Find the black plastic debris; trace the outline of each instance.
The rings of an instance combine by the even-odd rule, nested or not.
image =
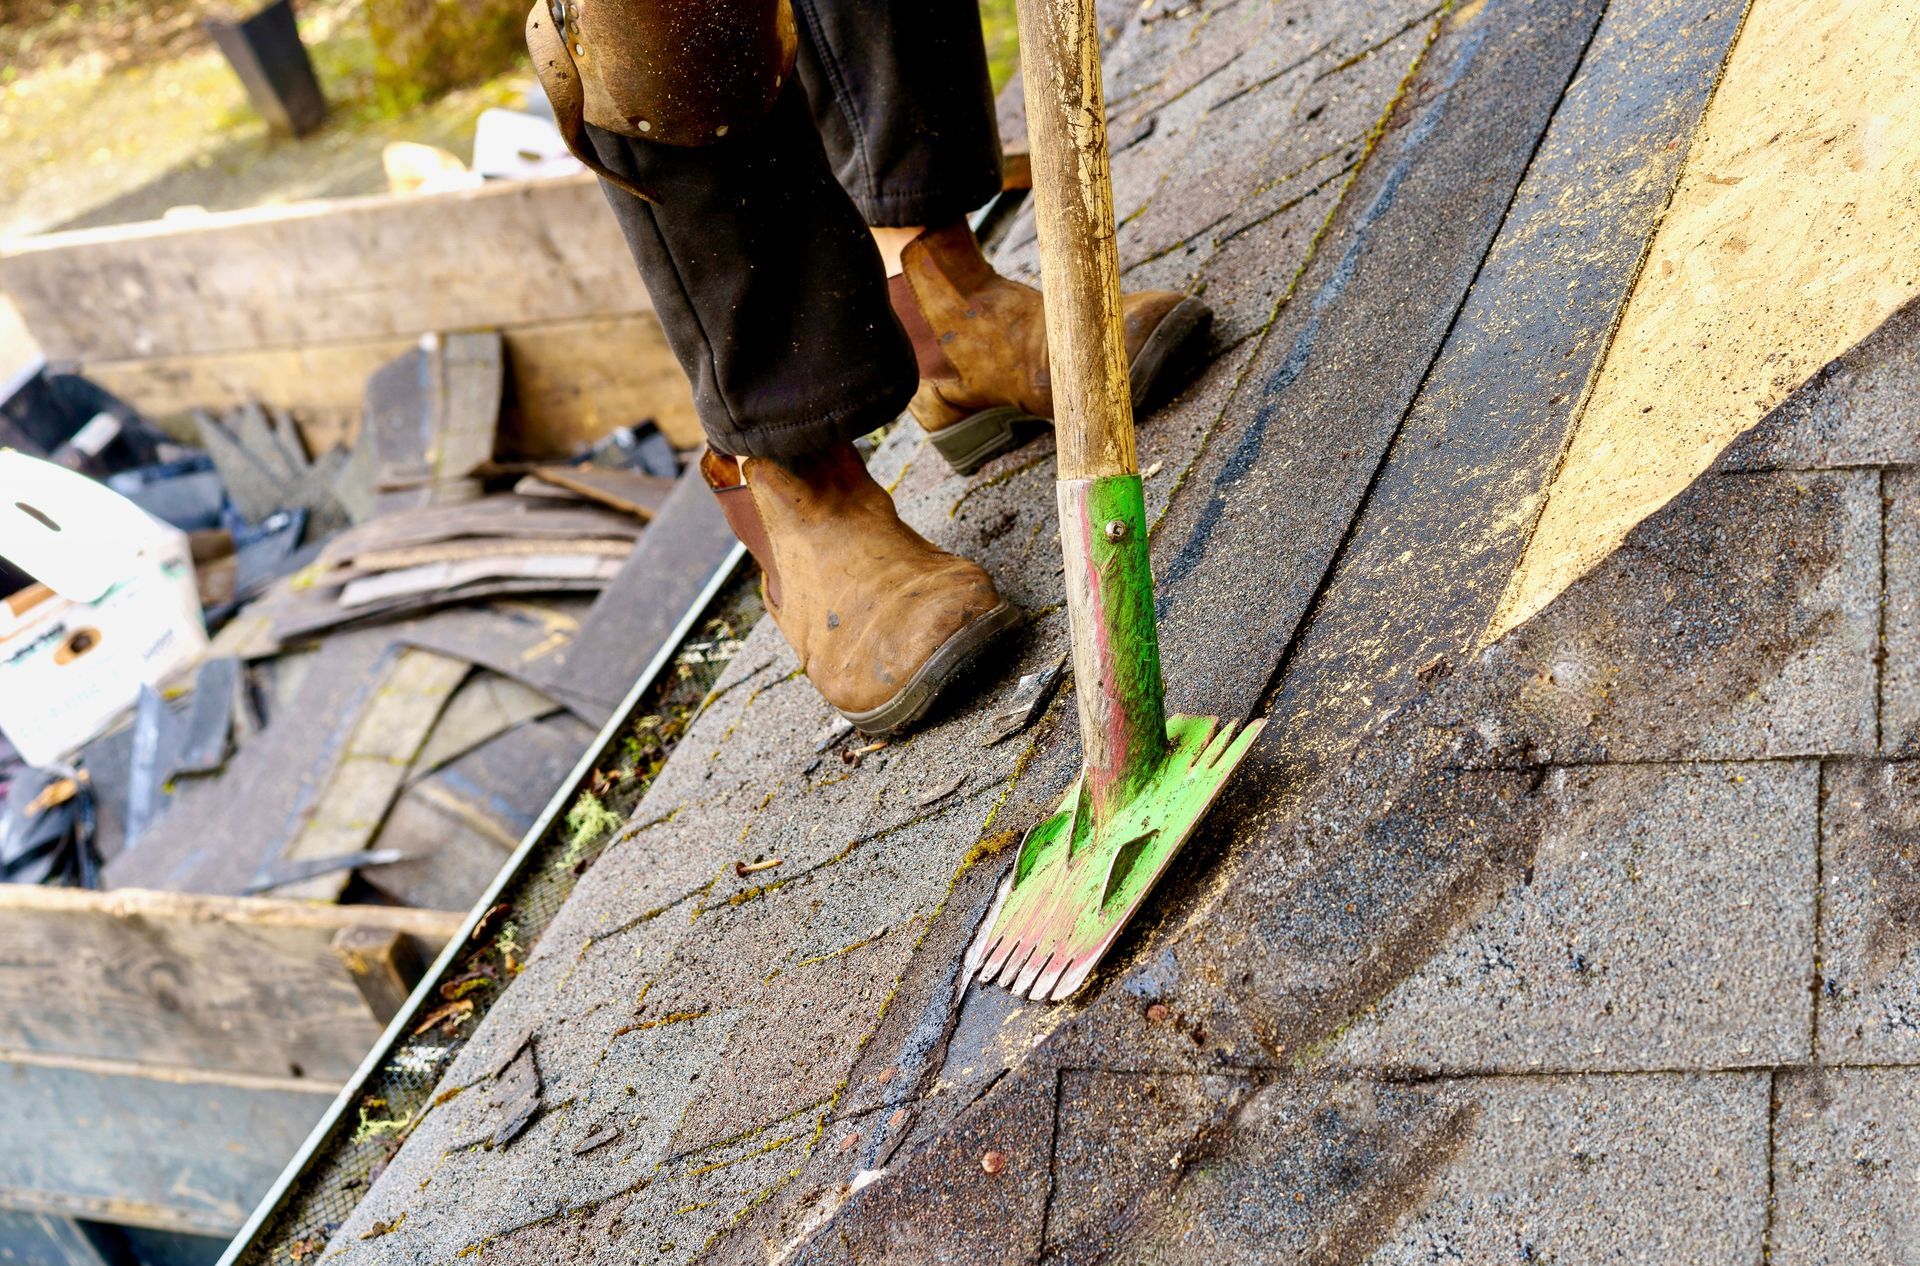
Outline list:
[[[83,773],[66,767],[22,769],[11,781],[0,815],[0,882],[98,888],[100,860],[94,846],[94,811],[91,790]]]
[[[96,477],[155,463],[167,456],[168,441],[146,423],[134,409],[83,375],[51,369],[43,360],[0,386],[0,444]]]
[[[633,470],[663,478],[676,478],[679,473],[678,457],[672,445],[650,419],[629,427],[619,428],[593,445],[588,454],[588,463],[602,467]]]
[[[175,460],[136,468],[111,475],[105,481],[109,487],[135,503],[152,516],[185,532],[219,529],[223,524],[223,512],[226,502],[224,484],[211,458],[202,453],[193,453]]]

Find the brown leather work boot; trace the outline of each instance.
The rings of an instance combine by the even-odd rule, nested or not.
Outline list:
[[[1029,441],[1049,423],[1053,410],[1042,295],[1034,288],[1000,277],[986,260],[965,220],[920,234],[902,251],[902,274],[889,280],[892,303],[915,348],[922,383],[908,407],[954,470],[968,474],[990,459]],[[1123,296],[1123,310],[1132,392],[1137,412],[1153,401],[1153,393],[1170,361],[1211,319],[1210,309],[1197,299],[1176,292],[1148,291]]]
[[[854,445],[844,444],[792,465],[706,453],[700,467],[735,532],[762,566],[765,603],[821,696],[859,729],[870,734],[891,734],[914,724],[987,643],[1022,620],[1018,608],[1000,598],[990,577],[980,566],[935,547],[901,521],[887,492],[872,479]]]

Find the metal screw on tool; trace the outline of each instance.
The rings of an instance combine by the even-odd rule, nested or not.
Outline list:
[[[1123,520],[1115,519],[1106,523],[1104,527],[1104,535],[1111,542],[1117,543],[1125,539],[1128,533],[1128,524]]]

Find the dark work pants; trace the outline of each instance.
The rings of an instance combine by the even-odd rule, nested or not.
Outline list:
[[[976,0],[793,0],[801,38],[797,74],[768,118],[711,147],[677,148],[587,128],[601,162],[659,194],[654,206],[608,185],[605,190],[650,293],[670,344],[693,384],[695,403],[712,447],[723,453],[779,459],[797,457],[858,437],[899,416],[917,383],[914,355],[889,303],[883,268],[866,227],[948,223],[984,203],[1000,188],[1000,150]]]

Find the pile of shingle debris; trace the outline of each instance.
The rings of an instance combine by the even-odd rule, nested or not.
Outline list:
[[[687,578],[710,576],[733,545],[701,490],[680,479],[681,457],[649,423],[623,429],[567,460],[526,460],[496,452],[508,379],[500,336],[485,332],[433,335],[371,376],[356,433],[326,433],[255,404],[191,417],[198,452],[173,452],[163,477],[135,478],[136,501],[188,531],[211,644],[191,671],[142,695],[136,707],[53,770],[15,770],[13,810],[0,813],[0,837],[54,829],[26,819],[53,808],[79,819],[62,779],[87,791],[87,839],[71,841],[87,863],[17,878],[210,893],[392,902],[444,910],[467,909],[563,783],[688,603]]]

